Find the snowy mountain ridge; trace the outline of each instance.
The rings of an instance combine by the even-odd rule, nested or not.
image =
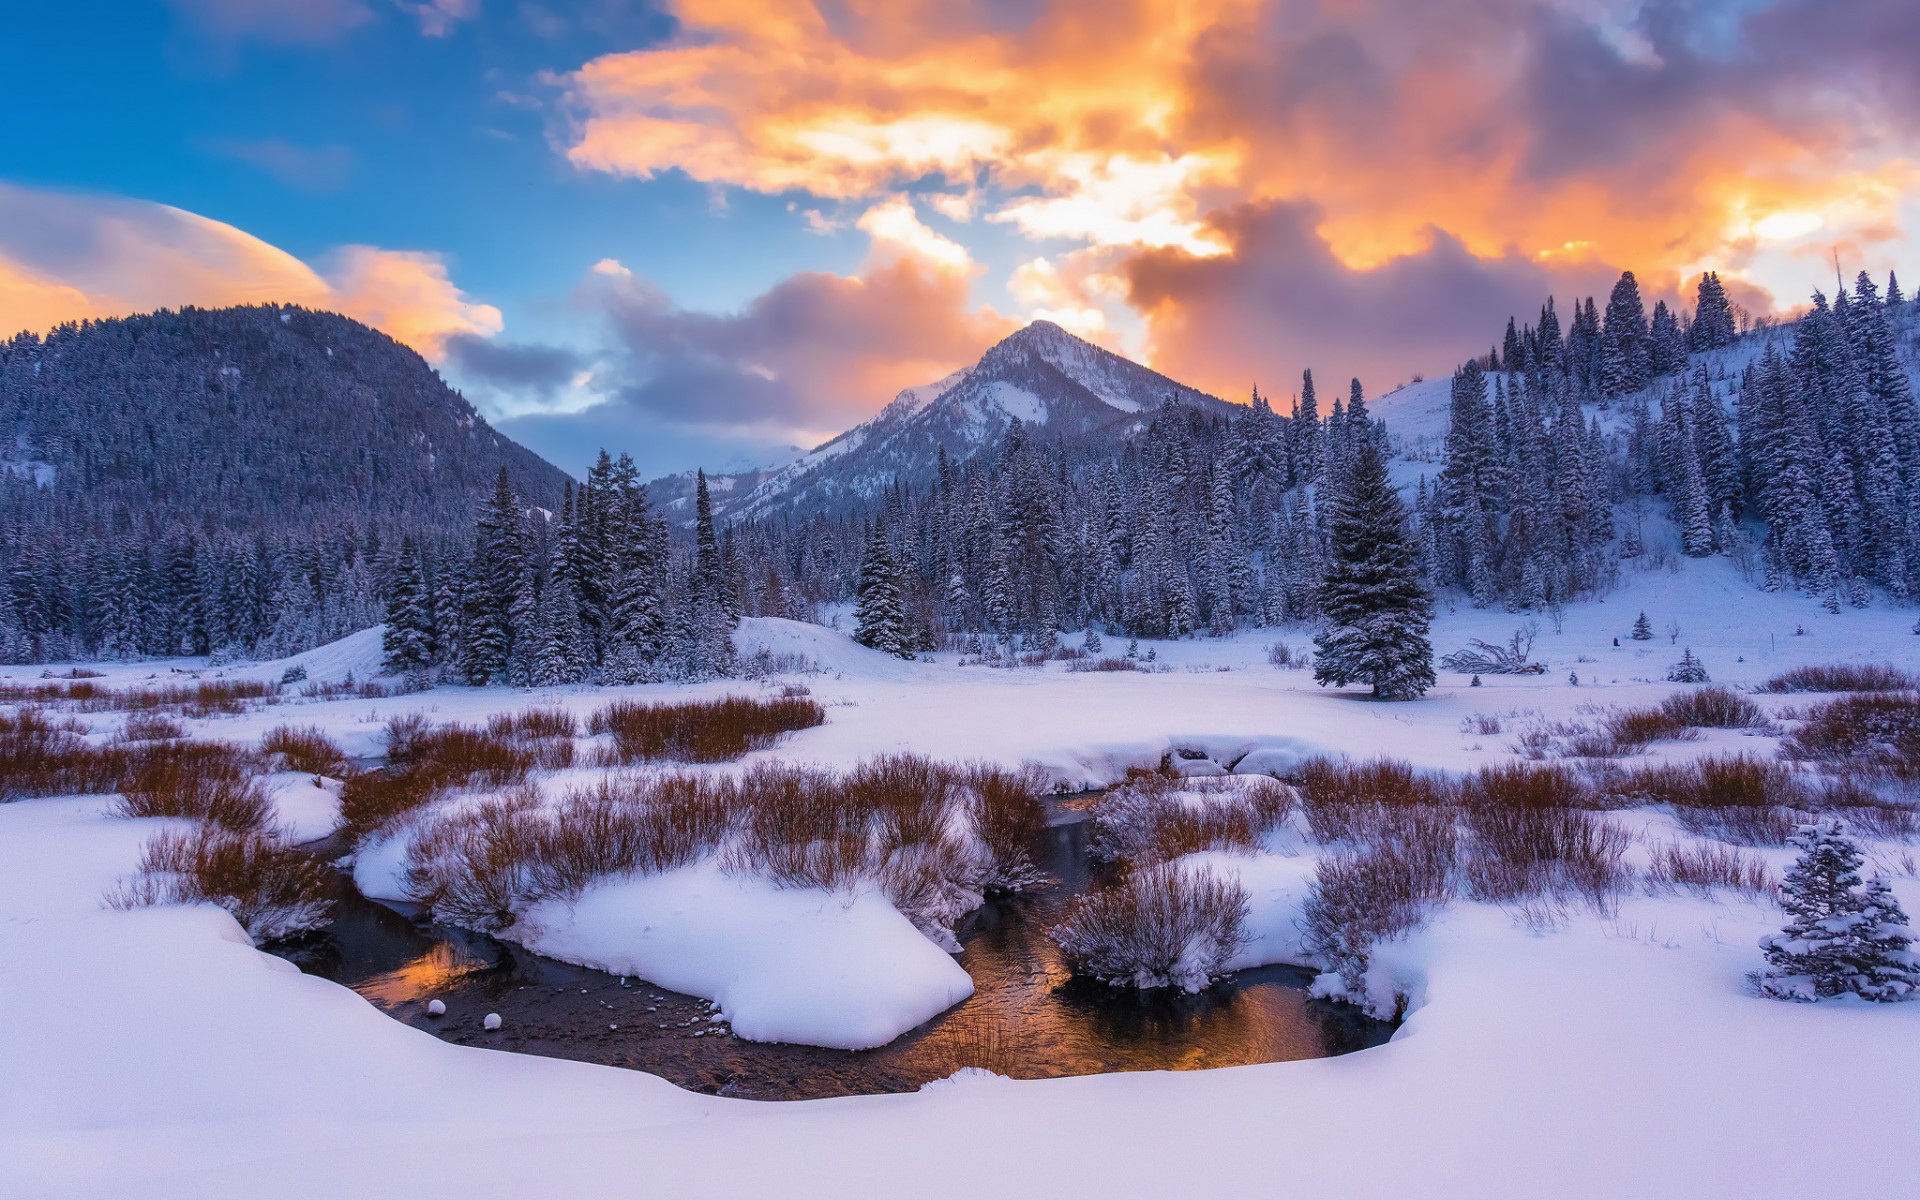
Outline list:
[[[1134,418],[1168,400],[1227,417],[1239,409],[1084,340],[1047,321],[1036,321],[988,349],[979,361],[932,383],[904,389],[876,415],[761,479],[713,487],[716,514],[729,519],[755,519],[784,508],[816,509],[871,499],[899,479],[916,486],[932,480],[943,450],[950,461],[963,462],[995,443],[1012,422],[1020,421],[1040,437],[1073,442],[1108,439],[1116,445],[1138,426]]]

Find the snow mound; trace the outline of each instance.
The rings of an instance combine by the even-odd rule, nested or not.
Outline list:
[[[277,824],[290,841],[297,844],[325,837],[339,827],[341,781],[301,772],[278,772],[264,777],[260,780],[274,807]]]
[[[861,645],[844,633],[815,624],[774,617],[750,617],[742,620],[734,636],[736,650],[743,659],[765,652],[777,659],[799,659],[824,672],[847,678],[881,680],[905,680],[919,678],[926,668]]]
[[[540,953],[713,1000],[740,1038],[859,1050],[883,1045],[971,995],[973,982],[961,967],[872,889],[843,893],[807,888],[783,888],[762,879],[729,874],[709,860],[657,875],[632,877],[591,887],[574,905],[544,901],[504,935]]]

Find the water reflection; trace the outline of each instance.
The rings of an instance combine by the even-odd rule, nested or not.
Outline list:
[[[346,984],[392,1015],[450,1040],[647,1070],[695,1090],[777,1099],[909,1090],[969,1065],[1024,1079],[1127,1070],[1184,1070],[1328,1056],[1383,1043],[1391,1027],[1305,995],[1310,973],[1280,966],[1243,972],[1199,995],[1133,992],[1071,978],[1046,931],[1058,922],[1072,897],[1102,882],[1085,852],[1085,829],[1064,806],[1036,849],[1039,862],[1060,882],[1033,895],[987,903],[962,925],[960,962],[974,980],[975,994],[960,1005],[879,1050],[852,1052],[741,1041],[710,1020],[710,1007],[698,999],[540,957],[508,943],[426,922],[423,915],[367,901],[342,879],[338,916],[323,937],[286,953],[305,970]],[[478,1017],[496,1010],[506,1019],[502,1031],[483,1032]],[[430,998],[446,1003],[448,1016],[436,1020],[424,1012]]]

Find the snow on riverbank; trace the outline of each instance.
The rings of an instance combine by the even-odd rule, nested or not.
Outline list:
[[[661,874],[595,885],[576,904],[542,901],[505,935],[543,954],[713,1000],[741,1038],[851,1049],[882,1045],[970,996],[973,985],[966,972],[870,887],[848,894],[809,888],[782,888],[760,879],[726,873],[710,860]]]

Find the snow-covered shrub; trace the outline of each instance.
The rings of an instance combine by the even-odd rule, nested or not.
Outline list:
[[[576,899],[589,885],[601,879],[633,873],[658,873],[686,864],[715,850],[727,835],[738,790],[730,779],[700,775],[666,775],[634,779],[600,779],[593,786],[572,791],[559,806],[543,814],[527,882],[532,895]]]
[[[403,860],[408,897],[429,907],[436,919],[469,928],[496,931],[511,926],[520,910],[534,897],[533,875],[541,845],[542,822],[537,811],[539,800],[537,791],[525,787],[423,821],[410,837]]]
[[[1113,985],[1146,989],[1173,987],[1194,993],[1223,976],[1244,941],[1249,902],[1245,890],[1235,881],[1223,880],[1206,871],[1168,863],[1133,872],[1120,884],[1079,897],[1051,934],[1073,972]]]
[[[228,910],[256,942],[269,942],[320,927],[330,918],[332,907],[331,883],[326,869],[313,858],[283,845],[276,837],[254,830],[241,831],[206,822],[188,831],[169,831],[152,840],[144,851],[137,876],[108,898],[110,906],[123,909],[158,905],[212,903]]]
[[[1263,835],[1285,821],[1295,803],[1292,788],[1261,776],[1216,777],[1204,780],[1183,780],[1158,772],[1133,772],[1127,781],[1109,791],[1094,808],[1088,848],[1095,858],[1144,866],[1207,850],[1259,849]]]
[[[1827,819],[1799,827],[1792,844],[1802,852],[1781,883],[1782,903],[1791,918],[1782,932],[1760,939],[1769,966],[1754,977],[1761,994],[1777,999],[1808,1001],[1848,994],[1881,1001],[1909,999],[1920,990],[1920,958],[1911,951],[1913,936],[1903,911],[1882,879],[1863,886],[1860,875],[1861,853],[1836,820]]]
[[[1829,664],[1797,667],[1775,676],[1760,685],[1757,690],[1773,694],[1819,692],[1887,692],[1911,690],[1920,685],[1920,680],[1908,672],[1887,664]]]
[[[1283,641],[1278,641],[1267,646],[1267,655],[1269,663],[1277,669],[1292,670],[1304,669],[1311,665],[1311,655],[1306,651],[1298,649]]]
[[[1344,760],[1313,759],[1301,766],[1299,795],[1313,838],[1322,843],[1363,843],[1398,826],[1423,820],[1420,811],[1451,802],[1451,787],[1444,779],[1417,772],[1405,762],[1384,759],[1357,763]],[[1445,821],[1451,825],[1451,812],[1442,812]]]
[[[1711,686],[1674,693],[1661,703],[1659,711],[1678,724],[1691,728],[1714,728],[1749,729],[1765,725],[1765,716],[1759,706],[1746,697],[1725,687]]]
[[[283,672],[279,681],[282,686],[305,682],[308,678],[308,671],[303,665],[294,665],[286,668]]]
[[[1685,889],[1705,897],[1715,889],[1728,889],[1758,895],[1771,895],[1778,887],[1765,864],[1750,854],[1734,847],[1716,844],[1693,846],[1683,846],[1668,843],[1651,851],[1647,877],[1650,888],[1661,890]]]
[[[1636,752],[1657,741],[1697,739],[1699,733],[1661,707],[1630,709],[1613,709],[1601,719],[1609,750],[1620,753]],[[1595,754],[1586,757],[1610,757],[1612,754]]]
[[[1349,994],[1361,994],[1373,947],[1419,926],[1435,906],[1452,896],[1451,863],[1422,853],[1419,845],[1384,842],[1358,854],[1329,854],[1319,862],[1302,909],[1301,924],[1305,948],[1338,975]]]
[[[281,769],[337,778],[345,773],[347,762],[344,752],[318,726],[298,727],[283,724],[271,730],[263,736],[260,747],[263,754],[274,757]]]
[[[1687,683],[1704,683],[1709,681],[1709,676],[1703,663],[1693,655],[1689,647],[1683,651],[1683,658],[1670,668],[1666,677],[1668,682]]]

